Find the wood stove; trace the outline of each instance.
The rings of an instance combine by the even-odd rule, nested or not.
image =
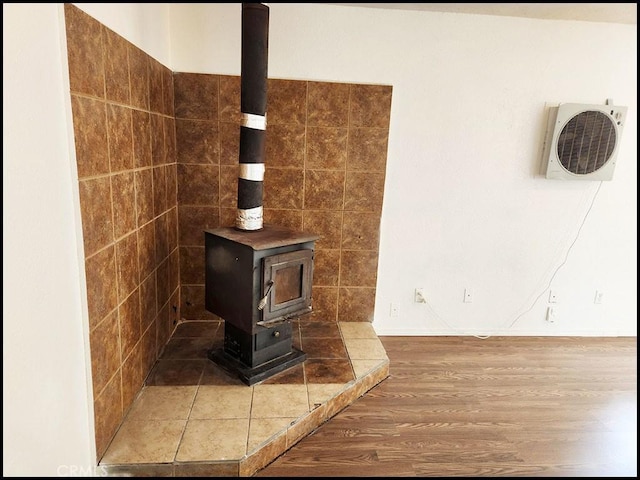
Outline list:
[[[293,346],[291,320],[312,311],[311,289],[313,273],[314,243],[319,237],[311,234],[291,231],[281,227],[264,225],[262,203],[266,121],[267,68],[269,7],[260,3],[242,3],[241,114],[238,189],[238,205],[235,228],[226,227],[205,231],[205,308],[224,320],[224,347],[208,352],[210,359],[237,376],[246,384],[251,385],[302,362],[306,359],[305,353]]]
[[[295,232],[276,226],[265,226],[262,230],[252,233],[241,232],[234,228],[221,228],[205,231],[206,268],[205,273],[205,308],[224,319],[224,347],[209,352],[209,358],[250,386],[304,361],[307,356],[293,345],[291,320],[312,311],[311,289],[312,285],[315,235]]]

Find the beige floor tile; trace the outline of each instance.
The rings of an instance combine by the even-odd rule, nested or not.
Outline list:
[[[186,420],[189,415],[198,386],[146,386],[135,401],[127,417],[127,420]]]
[[[349,354],[349,358],[353,361],[355,359],[359,360],[364,359],[378,359],[383,360],[388,358],[385,350],[379,339],[353,339],[345,338],[344,341],[346,347]]]
[[[251,418],[298,417],[308,412],[309,408],[307,389],[305,385],[259,385],[254,386],[254,394],[251,414]]]
[[[308,390],[309,404],[311,410],[322,404],[327,402],[331,398],[335,396],[345,388],[345,384],[339,383],[341,384],[310,384],[307,386]]]
[[[101,464],[157,463],[173,462],[186,422],[182,420],[146,420],[144,421],[125,421],[115,437],[107,452],[101,461]]]
[[[176,455],[176,462],[206,461],[239,460],[246,454],[249,424],[249,418],[241,419],[189,420]]]
[[[359,360],[354,358],[351,363],[357,378],[360,378],[365,376],[377,367],[381,365],[385,360],[373,359],[363,359]]]
[[[367,322],[339,322],[340,331],[341,331],[343,338],[348,339],[346,338],[354,339],[352,338],[367,339],[374,339],[378,338],[376,333],[371,323]]]
[[[281,417],[279,418],[272,418],[252,419],[250,422],[248,446],[248,452],[251,452],[263,443],[278,433],[282,433],[286,434],[286,430],[291,423],[297,419],[296,417]]]
[[[214,382],[209,384],[144,386],[103,459],[100,465],[169,465],[173,462],[180,466],[227,465],[243,461],[244,456],[264,452],[277,455],[272,449],[286,450],[290,434],[293,442],[306,435],[332,415],[353,401],[358,392],[353,389],[354,382],[338,383],[338,379],[327,378],[325,383],[311,383],[322,378],[305,379],[305,383],[278,384],[260,383],[250,387],[240,382]],[[367,381],[383,374],[381,367],[389,359],[371,324],[367,322],[340,322],[338,326],[348,353],[347,368],[355,373],[359,384],[366,391],[370,386]]]
[[[253,387],[249,387],[245,385],[220,385],[210,386],[199,386],[189,419],[220,419],[243,418],[249,418],[251,411],[251,406],[253,391]]]

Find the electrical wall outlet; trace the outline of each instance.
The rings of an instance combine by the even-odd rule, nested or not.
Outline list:
[[[601,291],[597,290],[595,294],[594,301],[595,304],[599,304],[603,303],[603,299],[604,293]]]
[[[555,321],[557,317],[557,307],[553,306],[549,306],[547,309],[546,318],[547,321],[551,323],[555,322]]]
[[[473,299],[473,294],[472,289],[468,288],[465,288],[464,293],[464,303],[472,303]]]
[[[399,308],[397,304],[393,303],[391,303],[390,306],[390,316],[393,317],[398,317],[399,315]]]
[[[558,301],[557,291],[551,290],[549,292],[549,297],[548,302],[551,303],[557,303]]]
[[[416,288],[415,290],[414,301],[417,303],[426,303],[426,296],[423,288]]]

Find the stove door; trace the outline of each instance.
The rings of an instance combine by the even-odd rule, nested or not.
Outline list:
[[[262,305],[262,322],[267,323],[298,316],[311,312],[311,291],[313,271],[313,259],[314,251],[310,249],[303,249],[270,256],[263,259],[263,266]]]

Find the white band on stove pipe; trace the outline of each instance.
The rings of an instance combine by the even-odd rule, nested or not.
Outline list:
[[[249,209],[238,209],[236,219],[236,226],[244,230],[260,230],[263,226],[263,206],[253,208]]]
[[[263,163],[239,163],[239,178],[252,181],[264,181],[265,164]]]
[[[253,129],[260,130],[266,130],[266,113],[264,116],[247,113],[242,113],[241,126]]]

